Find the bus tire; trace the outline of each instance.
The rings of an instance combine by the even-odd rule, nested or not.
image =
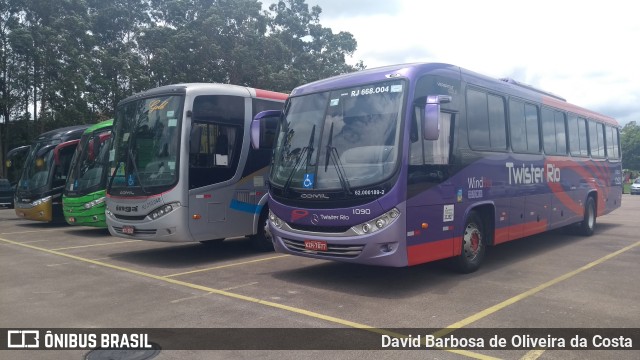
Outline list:
[[[470,273],[476,271],[480,266],[484,258],[486,245],[485,241],[486,237],[485,230],[485,225],[477,212],[471,211],[466,219],[462,237],[462,247],[461,254],[454,258],[452,262],[455,270],[461,273]]]
[[[253,247],[257,250],[263,252],[273,251],[274,249],[272,240],[270,232],[268,230],[268,211],[265,207],[261,214],[258,222],[257,233],[251,237],[251,242]]]
[[[578,233],[583,236],[589,236],[593,235],[596,223],[596,208],[594,198],[593,196],[588,196],[585,206],[584,217],[583,221],[579,224]]]

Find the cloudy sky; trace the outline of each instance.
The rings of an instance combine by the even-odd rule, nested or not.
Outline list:
[[[623,125],[632,120],[640,123],[640,29],[640,13],[635,1],[613,0],[604,1],[542,0],[530,1],[500,0],[305,0],[309,6],[318,5],[322,8],[320,23],[334,32],[349,31],[358,42],[357,52],[347,61],[354,64],[361,59],[368,68],[408,62],[443,62],[456,65],[493,77],[510,77],[562,96],[572,103],[616,118]]]

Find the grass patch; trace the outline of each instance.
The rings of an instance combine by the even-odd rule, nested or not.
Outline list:
[[[624,184],[623,187],[623,193],[626,194],[630,194],[630,185],[632,184]]]

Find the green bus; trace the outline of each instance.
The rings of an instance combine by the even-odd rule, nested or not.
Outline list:
[[[108,174],[109,148],[113,120],[108,120],[89,127],[84,133],[81,138],[72,160],[63,196],[63,210],[66,222],[71,225],[79,225],[106,228],[105,217],[105,194],[106,182]]]

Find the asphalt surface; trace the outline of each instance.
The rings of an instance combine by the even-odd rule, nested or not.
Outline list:
[[[408,268],[381,268],[324,261],[273,253],[260,253],[252,249],[247,239],[230,239],[217,246],[132,241],[110,236],[106,230],[45,224],[18,219],[12,209],[0,209],[0,328],[18,329],[81,328],[101,329],[118,328],[236,328],[282,328],[293,344],[314,343],[307,332],[292,337],[290,329],[368,328],[356,331],[380,336],[410,329],[429,329],[426,333],[450,334],[448,328],[519,329],[540,328],[640,328],[640,290],[638,286],[640,251],[640,196],[623,195],[623,206],[611,214],[598,218],[596,232],[592,237],[582,237],[559,230],[490,248],[482,268],[474,274],[461,275],[451,272],[444,261]],[[155,359],[238,359],[257,358],[280,359],[432,359],[496,358],[513,359],[640,359],[640,350],[478,350],[462,351],[433,349],[405,350],[220,350],[213,351],[162,349]],[[1,359],[83,359],[88,350],[0,350]],[[108,358],[127,360],[121,353]],[[247,334],[247,347],[256,340]]]

